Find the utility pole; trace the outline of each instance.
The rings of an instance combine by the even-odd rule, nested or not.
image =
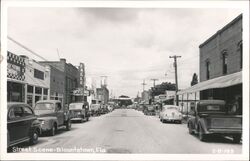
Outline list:
[[[174,60],[175,73],[175,77],[176,91],[176,104],[178,107],[179,103],[179,99],[177,94],[178,90],[178,84],[177,69],[177,58],[181,58],[181,56],[177,56],[176,55],[172,56],[169,56],[169,58],[173,58]]]
[[[159,80],[157,79],[151,79],[153,82],[153,87],[155,87],[155,82]]]
[[[144,79],[142,84],[143,88],[143,91],[145,91],[145,86],[146,84]]]

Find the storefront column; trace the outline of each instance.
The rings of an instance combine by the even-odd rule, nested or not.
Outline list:
[[[41,100],[44,100],[44,96],[43,98],[44,92],[44,88],[42,88],[42,93],[41,98],[42,96]]]
[[[37,87],[33,86],[34,88],[33,89],[32,102],[32,107],[36,106],[35,105],[35,88]]]
[[[25,84],[24,89],[24,101],[27,105],[27,90],[28,86],[29,85]]]
[[[48,96],[47,100],[50,100],[50,88],[48,88]]]

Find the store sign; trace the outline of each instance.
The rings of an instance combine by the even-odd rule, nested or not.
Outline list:
[[[7,73],[9,73],[13,75],[21,75],[21,67],[10,63],[8,63],[7,68]]]
[[[81,88],[77,88],[79,89],[73,90],[73,95],[76,96],[83,96],[84,93],[84,96],[90,96],[90,91],[86,90],[82,91],[84,90]]]
[[[8,52],[7,55],[7,77],[13,79],[24,81],[25,77],[24,78],[25,66],[25,62],[23,58],[10,52]]]

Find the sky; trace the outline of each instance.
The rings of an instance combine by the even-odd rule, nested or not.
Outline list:
[[[182,57],[177,59],[178,69],[178,79],[179,89],[184,89],[190,86],[193,74],[197,73],[199,78],[199,45],[201,44],[229,22],[242,13],[240,9],[199,9],[177,8],[81,8],[29,7],[12,7],[8,9],[7,29],[8,35],[48,60],[57,61],[61,58],[66,58],[68,63],[79,65],[80,61],[86,65],[86,78],[93,78],[98,86],[100,86],[100,76],[107,76],[108,88],[113,96],[127,95],[134,98],[143,89],[142,84],[144,79],[146,83],[145,90],[153,86],[153,81],[150,79],[157,79],[156,84],[163,82],[170,82],[175,83],[175,77],[173,63],[174,60],[168,56],[177,55]],[[18,55],[24,54],[33,59],[37,60],[41,59],[24,50],[12,42],[8,40],[8,50]]]

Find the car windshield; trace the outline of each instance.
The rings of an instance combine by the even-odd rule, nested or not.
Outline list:
[[[35,107],[35,110],[53,110],[54,108],[54,104],[52,103],[37,103]]]
[[[174,106],[166,106],[168,107],[164,107],[164,111],[167,110],[178,110],[178,108]]]
[[[69,106],[69,110],[81,110],[83,108],[83,104],[70,104]]]

